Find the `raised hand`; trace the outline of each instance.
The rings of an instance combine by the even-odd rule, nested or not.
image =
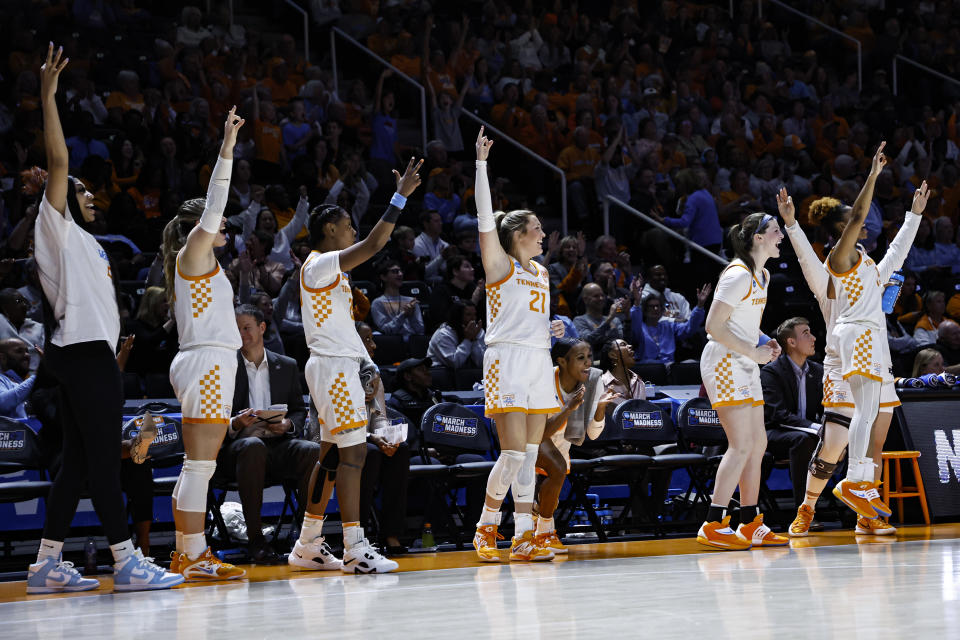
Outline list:
[[[923,213],[929,197],[929,189],[926,181],[923,181],[920,187],[914,192],[911,210],[914,214],[919,215]]]
[[[696,292],[697,302],[697,307],[704,307],[712,291],[712,284],[707,282],[702,288],[698,288]]]
[[[478,161],[486,161],[488,157],[490,149],[493,145],[493,141],[484,136],[484,127],[481,125],[476,142],[476,153]]]
[[[40,80],[41,78],[41,99],[45,99],[52,98],[57,93],[59,75],[68,64],[70,58],[62,58],[63,50],[62,45],[54,53],[54,45],[50,41],[45,62],[41,67]]]
[[[237,140],[237,132],[245,123],[244,119],[236,115],[236,106],[233,106],[228,113],[224,126],[224,133],[223,150],[231,152]]]
[[[883,170],[887,163],[887,158],[883,152],[886,142],[884,141],[880,143],[880,144],[871,162],[871,175],[876,176]]]
[[[781,187],[780,191],[776,194],[778,210],[785,223],[785,226],[792,226],[796,221],[794,204],[785,187]]]
[[[560,235],[559,231],[555,230],[550,233],[548,240],[548,252],[552,255],[556,254],[559,249],[560,245]]]
[[[642,299],[642,293],[644,284],[642,277],[638,276],[633,279],[630,285],[630,292],[635,306],[640,306]]]
[[[408,197],[413,193],[421,183],[421,179],[418,172],[423,163],[423,158],[414,165],[415,160],[412,156],[402,177],[397,170],[391,170],[394,176],[397,184],[396,190],[401,196]]]

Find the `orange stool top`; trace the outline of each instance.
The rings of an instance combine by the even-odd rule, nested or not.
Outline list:
[[[884,451],[882,454],[882,459],[908,459],[920,457],[921,453],[920,451]]]

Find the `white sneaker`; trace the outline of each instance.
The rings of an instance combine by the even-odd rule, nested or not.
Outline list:
[[[364,538],[360,543],[344,552],[342,569],[343,573],[353,574],[386,573],[394,571],[399,567],[398,563],[384,557],[376,551],[368,541]]]
[[[27,594],[34,594],[85,591],[98,588],[100,583],[95,579],[82,577],[74,567],[73,563],[68,561],[62,561],[58,558],[47,557],[42,560],[29,566],[26,591]]]
[[[294,547],[288,555],[288,564],[306,569],[323,571],[338,570],[342,568],[342,561],[336,557],[322,535],[305,545],[298,538]]]
[[[168,572],[155,564],[152,558],[143,557],[141,550],[136,548],[135,552],[122,561],[114,564],[114,591],[118,592],[168,589],[183,583],[185,579],[181,574]]]

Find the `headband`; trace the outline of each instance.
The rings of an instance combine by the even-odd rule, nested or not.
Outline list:
[[[767,223],[775,218],[769,214],[765,214],[757,228],[756,233],[760,233]]]

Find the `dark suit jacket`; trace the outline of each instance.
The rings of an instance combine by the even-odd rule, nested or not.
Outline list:
[[[286,417],[293,421],[295,437],[304,438],[304,427],[306,412],[300,385],[300,376],[296,361],[291,358],[265,350],[269,370],[271,403],[276,404],[286,404],[288,408]],[[238,349],[237,356],[238,362],[233,403],[234,415],[249,407],[249,383],[246,369],[242,354]]]
[[[767,428],[776,427],[810,427],[812,423],[821,421],[822,413],[822,388],[823,364],[807,359],[808,369],[806,375],[806,416],[797,415],[799,392],[796,375],[788,356],[784,353],[775,360],[762,367],[760,372],[764,401],[764,417]]]

